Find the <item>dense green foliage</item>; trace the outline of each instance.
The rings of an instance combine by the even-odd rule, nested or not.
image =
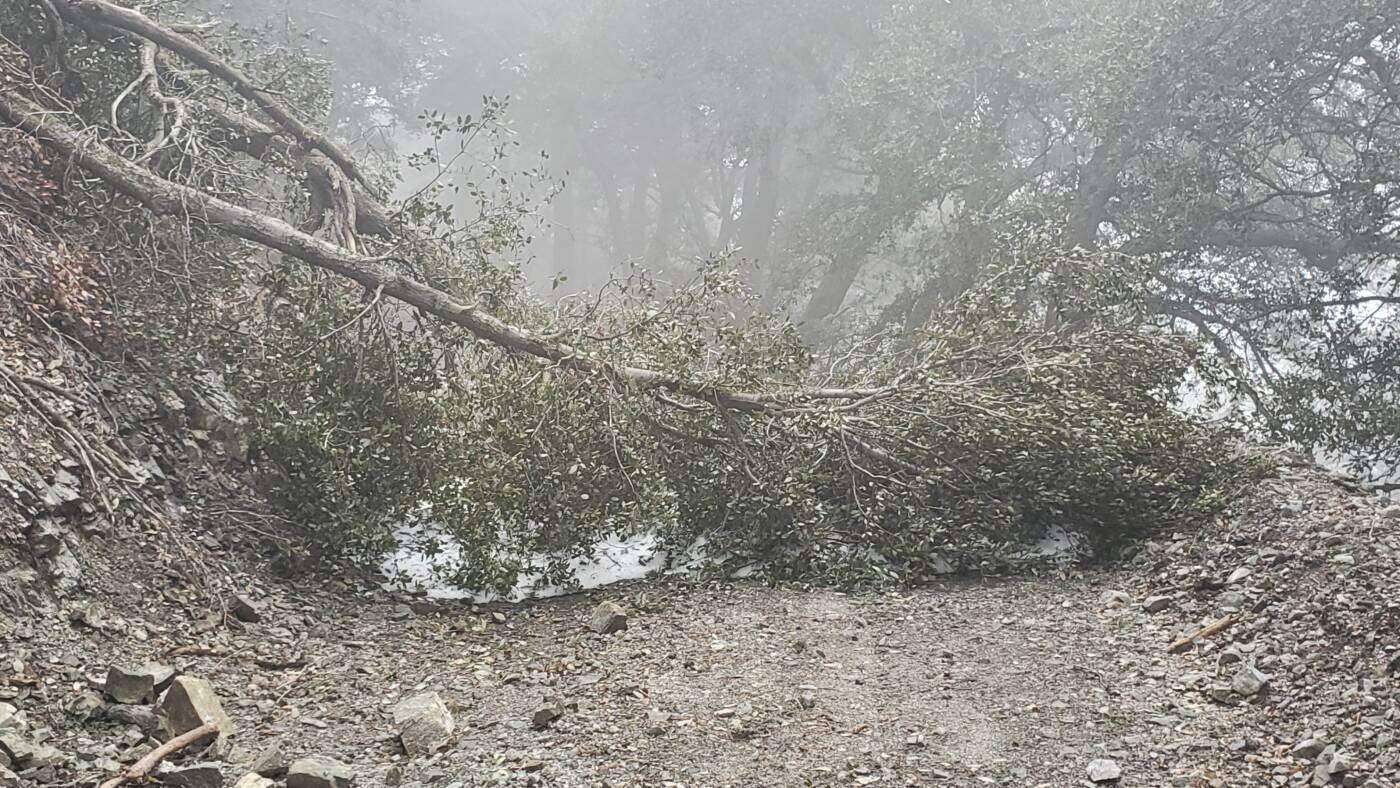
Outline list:
[[[397,234],[357,239],[366,253],[456,299],[613,365],[588,372],[509,352],[288,257],[250,254],[193,221],[153,225],[137,206],[88,182],[78,213],[122,226],[152,273],[183,269],[181,287],[199,294],[169,316],[148,301],[124,304],[123,324],[147,329],[142,349],[205,349],[198,363],[223,363],[252,420],[252,461],[269,494],[312,531],[319,546],[371,563],[408,541],[441,553],[443,575],[466,587],[509,587],[526,568],[558,580],[603,537],[650,534],[672,558],[699,555],[721,571],[758,564],[770,576],[848,583],[877,579],[917,582],[946,562],[965,568],[999,564],[1054,527],[1085,533],[1099,546],[1209,512],[1249,470],[1224,431],[1194,423],[1172,407],[1202,347],[1156,321],[1163,252],[1131,257],[1079,243],[1044,202],[982,215],[975,275],[916,324],[891,321],[817,345],[758,289],[744,260],[719,252],[682,267],[667,253],[653,273],[634,263],[595,289],[544,301],[525,288],[532,237],[557,184],[519,149],[504,106],[490,100],[477,117],[424,114],[418,121],[428,144],[409,159],[420,187],[392,206]],[[188,128],[152,148],[169,114],[162,105],[136,94],[112,125],[111,94],[136,77],[135,47],[92,41],[71,27],[51,36],[36,8],[23,23],[24,70],[45,100],[72,107],[98,138],[167,177],[299,222],[306,218],[300,164],[291,157],[241,155],[210,101],[250,114],[253,108],[205,75],[161,63],[155,84],[190,105]],[[296,48],[259,45],[264,37],[235,29],[200,31],[211,46],[328,123],[330,69]],[[706,113],[729,105],[715,101],[702,112],[733,175],[764,154],[771,162],[752,184],[776,184],[778,132],[816,116],[795,111],[769,123]],[[626,366],[756,395],[762,406],[738,409],[605,373]],[[724,112],[756,113],[792,87],[784,48]],[[661,38],[673,69],[704,70],[702,59],[677,36]],[[830,215],[873,225],[890,218],[884,207],[854,201]],[[800,29],[846,41],[849,30],[804,13]],[[778,4],[760,18],[775,36],[798,4]],[[775,215],[730,232],[769,238]],[[651,24],[698,23],[694,14],[656,12]],[[726,83],[746,73],[742,61],[722,62],[718,72]],[[210,276],[190,261],[237,260]],[[901,186],[915,213],[929,209],[927,199]],[[156,9],[170,18],[182,9],[172,2]],[[84,63],[104,64],[89,81]]]
[[[1194,424],[1170,408],[1192,348],[1141,323],[1140,272],[1093,259],[1072,266],[1038,248],[1006,267],[997,282],[1036,282],[1049,263],[1078,279],[1083,324],[1074,332],[1044,330],[1030,289],[1003,285],[975,292],[911,343],[885,338],[847,350],[845,360],[814,376],[811,356],[789,323],[762,315],[736,319],[733,304],[751,298],[725,263],[714,264],[689,288],[659,304],[644,276],[619,284],[607,308],[550,320],[559,331],[622,338],[601,350],[623,359],[779,392],[797,382],[893,388],[860,404],[798,404],[770,413],[731,413],[700,405],[674,406],[509,356],[367,301],[367,294],[321,276],[281,270],[271,292],[284,303],[258,331],[259,352],[238,362],[238,385],[252,407],[264,456],[290,471],[279,492],[303,520],[317,524],[325,543],[371,560],[405,542],[431,553],[450,544],[439,568],[444,577],[470,588],[510,587],[523,569],[566,581],[570,559],[587,557],[602,539],[650,533],[669,556],[700,557],[719,571],[757,563],[768,575],[845,583],[881,578],[910,582],[928,576],[945,561],[961,569],[1000,564],[1055,526],[1086,534],[1099,547],[1207,512],[1248,472],[1222,435]]]

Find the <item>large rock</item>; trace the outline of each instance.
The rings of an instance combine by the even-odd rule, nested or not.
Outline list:
[[[209,682],[189,676],[181,676],[173,681],[161,700],[157,710],[162,734],[168,739],[175,737],[209,723],[217,723],[220,735],[228,736],[233,730],[233,724],[223,710],[215,692]]]
[[[348,765],[332,758],[321,756],[312,756],[297,760],[289,767],[286,788],[351,788],[354,783],[354,772]]]
[[[185,766],[172,766],[164,763],[156,773],[161,785],[176,788],[222,788],[223,780],[221,764],[213,763],[202,763]]]
[[[626,611],[615,602],[605,601],[598,605],[592,612],[590,626],[593,631],[600,634],[610,634],[627,629],[628,621]]]
[[[145,704],[153,702],[160,692],[169,686],[175,675],[174,668],[154,663],[147,663],[139,667],[119,666],[110,666],[104,688],[107,695],[117,703],[128,704]]]
[[[257,604],[248,595],[239,594],[229,598],[229,611],[237,620],[248,623],[256,623],[262,620],[261,612]]]
[[[279,739],[269,744],[253,762],[250,768],[252,772],[263,777],[276,778],[286,775],[288,771],[288,760],[285,753],[283,741]]]
[[[1117,763],[1110,759],[1095,759],[1090,762],[1086,771],[1091,783],[1106,783],[1118,781],[1121,777],[1122,773],[1121,769]]]
[[[410,756],[427,755],[445,747],[449,742],[454,726],[452,715],[437,692],[427,692],[405,699],[392,707],[391,712],[405,751]]]
[[[1245,665],[1236,673],[1231,682],[1231,688],[1235,694],[1245,697],[1250,697],[1262,691],[1267,684],[1271,677],[1261,672],[1252,665]]]

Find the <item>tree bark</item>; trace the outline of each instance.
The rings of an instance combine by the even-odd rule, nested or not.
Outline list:
[[[90,25],[100,25],[128,32],[177,54],[228,84],[240,95],[252,102],[302,143],[319,150],[334,161],[344,172],[367,187],[367,179],[353,158],[323,134],[313,129],[294,115],[270,94],[260,89],[247,77],[193,39],[153,21],[139,12],[119,6],[105,0],[54,0],[54,7],[65,17]]]
[[[56,152],[66,156],[114,188],[141,202],[155,214],[192,218],[228,234],[273,249],[309,265],[341,275],[441,319],[467,329],[477,337],[509,351],[524,353],[584,375],[592,375],[640,390],[659,390],[690,397],[722,408],[750,412],[773,412],[795,402],[818,400],[856,400],[888,392],[888,388],[858,389],[806,388],[772,393],[739,391],[649,369],[610,364],[572,346],[507,323],[386,265],[382,260],[356,253],[305,233],[283,221],[228,202],[188,186],[168,181],[123,157],[62,121],[57,114],[10,90],[0,91],[0,116]]]
[[[746,172],[739,236],[739,242],[744,256],[754,260],[767,261],[771,251],[771,241],[778,208],[781,185],[780,167],[782,162],[783,143],[779,140],[766,146],[762,152],[756,155],[756,162],[750,161],[751,173]]]

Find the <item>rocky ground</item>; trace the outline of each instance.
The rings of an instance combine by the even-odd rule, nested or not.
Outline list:
[[[1350,785],[1389,788],[1400,775],[1400,506],[1350,492],[1317,470],[1294,468],[1262,484],[1215,524],[1148,542],[1117,568],[1000,580],[960,580],[913,591],[852,594],[741,583],[715,586],[641,583],[587,595],[517,605],[477,606],[404,597],[353,581],[271,580],[234,560],[235,547],[206,536],[206,568],[240,593],[212,606],[181,573],[159,563],[160,532],[85,543],[84,594],[0,624],[0,785],[92,785],[133,763],[167,737],[213,719],[227,731],[207,748],[182,750],[157,771],[166,785],[315,788],[340,785],[463,786],[1075,785],[1176,786]]]

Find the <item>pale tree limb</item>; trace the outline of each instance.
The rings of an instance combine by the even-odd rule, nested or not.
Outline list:
[[[1223,617],[1190,634],[1183,636],[1172,643],[1168,649],[1171,653],[1177,653],[1186,650],[1196,641],[1216,635],[1233,625],[1237,620],[1235,615],[1231,614]]]
[[[258,161],[267,162],[281,158],[290,162],[300,162],[304,169],[310,161],[305,146],[258,120],[213,102],[193,102],[216,133],[217,140],[232,150],[246,155]],[[389,210],[373,196],[357,180],[350,183],[353,192],[355,215],[355,232],[387,238],[393,236],[394,219]],[[320,190],[329,183],[326,177],[317,178],[307,171],[307,181],[316,199],[328,197]]]
[[[210,735],[217,735],[219,731],[218,724],[211,722],[194,729],[170,740],[153,750],[124,771],[101,784],[100,788],[117,788],[127,783],[141,781],[148,777],[150,773],[161,761]]]
[[[32,135],[52,149],[67,156],[112,187],[142,202],[156,215],[191,216],[223,232],[269,248],[314,267],[340,274],[365,286],[467,330],[479,338],[507,350],[533,356],[581,374],[599,376],[615,383],[645,390],[660,390],[697,399],[726,409],[750,412],[775,412],[800,401],[861,399],[883,391],[878,388],[800,388],[774,393],[741,391],[646,368],[610,364],[583,350],[508,323],[386,265],[383,260],[354,252],[307,234],[281,220],[226,201],[196,189],[167,180],[126,159],[58,118],[56,113],[11,90],[0,91],[0,114],[16,127]]]
[[[237,93],[253,103],[290,134],[309,147],[319,150],[331,159],[350,177],[368,187],[368,180],[355,160],[325,135],[307,125],[266,91],[259,88],[244,74],[209,50],[201,43],[169,27],[159,24],[137,11],[119,6],[105,0],[55,0],[55,6],[62,15],[90,26],[99,25],[127,32],[151,42],[180,56],[230,85]]]
[[[779,393],[743,392],[644,368],[609,364],[567,344],[512,326],[431,286],[405,276],[378,260],[312,237],[279,220],[161,178],[119,156],[104,146],[84,140],[75,129],[52,117],[51,113],[17,94],[6,94],[4,111],[12,121],[69,155],[110,185],[143,202],[155,212],[168,215],[199,214],[213,227],[274,249],[314,266],[339,273],[435,316],[464,327],[477,336],[512,351],[522,352],[574,370],[598,375],[644,389],[658,389],[688,396],[728,409],[755,412],[772,411],[799,401],[861,399],[893,391],[898,385],[870,389],[804,388]],[[225,82],[254,103],[289,134],[322,153],[353,179],[365,182],[355,161],[326,137],[306,126],[269,94],[256,88],[243,74],[197,42],[134,11],[103,0],[55,0],[61,12],[88,28],[104,26],[125,31],[174,52]],[[352,197],[358,224],[360,201]],[[340,228],[338,240],[344,240],[345,228]]]

